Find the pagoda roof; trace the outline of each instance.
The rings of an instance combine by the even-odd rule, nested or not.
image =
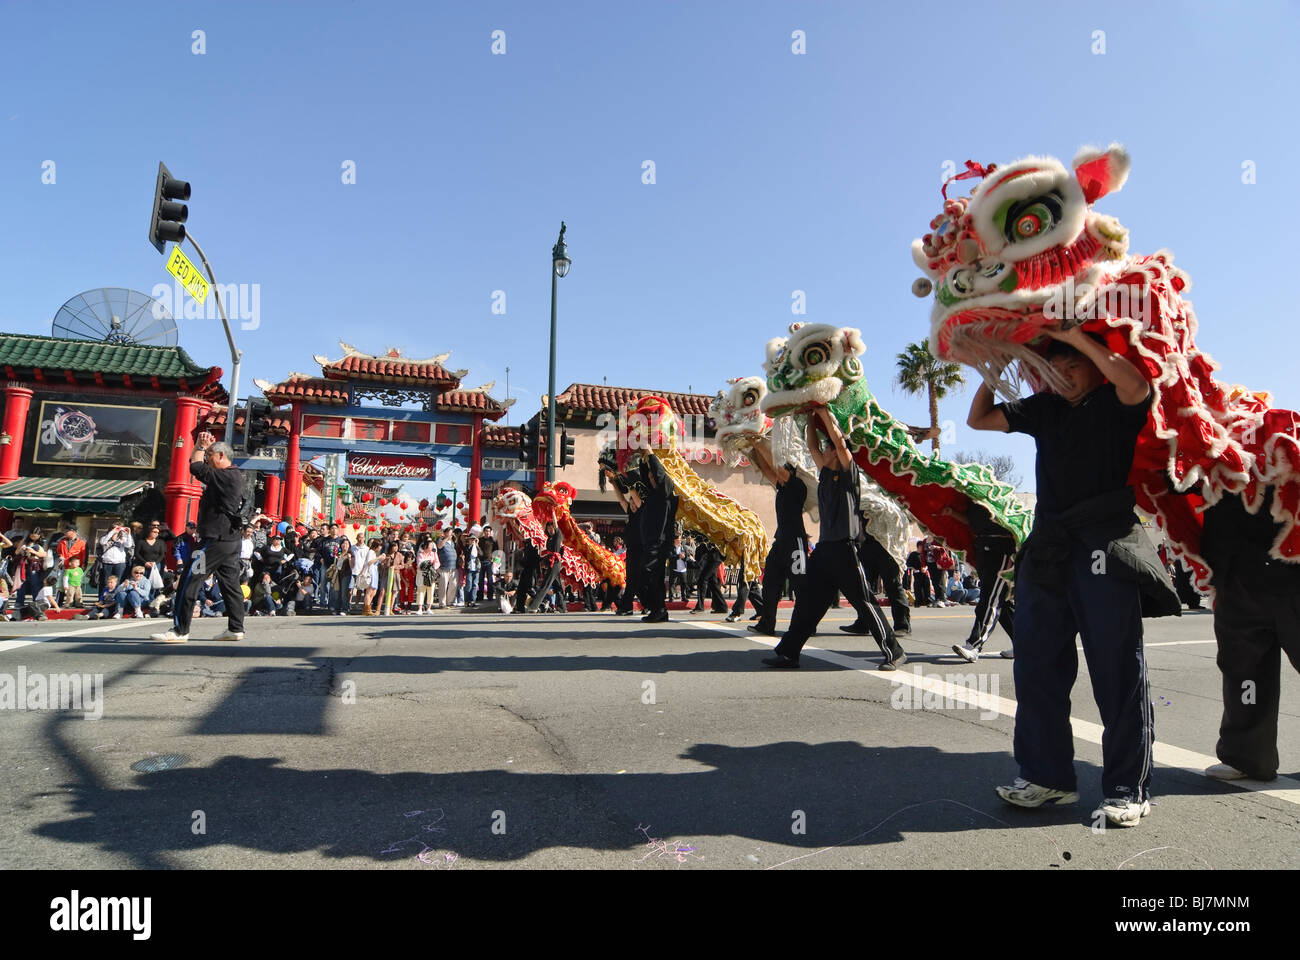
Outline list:
[[[213,432],[224,431],[227,421],[228,407],[217,403],[205,416],[200,419],[199,428]],[[284,437],[289,435],[291,425],[290,418],[273,414],[258,420],[269,435]],[[236,408],[235,431],[244,431],[246,422],[246,408],[241,405]]]
[[[489,393],[495,383],[489,383],[471,390],[449,390],[437,396],[435,400],[435,408],[440,411],[476,414],[481,414],[486,419],[494,421],[500,418],[514,402],[513,398],[503,402],[495,400]]]
[[[448,370],[444,365],[450,354],[446,353],[423,359],[404,357],[399,349],[394,348],[379,356],[369,355],[344,342],[339,342],[345,356],[337,360],[331,360],[320,354],[313,358],[321,367],[325,379],[362,381],[408,385],[426,385],[433,388],[451,389],[458,387],[467,370]]]
[[[288,379],[278,384],[263,380],[254,380],[255,385],[259,387],[268,401],[277,406],[297,401],[325,405],[347,406],[350,401],[348,388],[339,385],[338,381],[333,381],[298,373],[291,373]]]
[[[633,405],[643,396],[658,396],[666,400],[678,415],[707,415],[709,406],[717,395],[670,392],[657,390],[575,383],[556,395],[556,404],[572,411],[583,411],[616,413],[620,408]]]
[[[0,333],[0,367],[7,379],[49,385],[124,387],[131,390],[181,391],[224,403],[228,398],[220,383],[222,368],[199,366],[180,346],[150,346],[32,335]]]
[[[484,424],[482,445],[486,447],[518,448],[521,441],[521,431],[519,427],[505,426],[493,424]]]

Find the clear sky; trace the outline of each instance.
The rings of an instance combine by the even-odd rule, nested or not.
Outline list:
[[[887,409],[914,423],[926,420],[926,406],[891,387],[896,352],[927,335],[929,302],[913,298],[909,245],[937,212],[943,163],[1007,162],[1034,152],[1070,159],[1082,144],[1122,141],[1133,153],[1127,186],[1098,205],[1129,227],[1134,252],[1170,248],[1193,279],[1201,347],[1222,363],[1224,380],[1272,390],[1279,405],[1297,408],[1295,280],[1299,7],[1293,3],[855,3],[735,2],[293,3],[0,2],[0,330],[47,334],[58,305],[84,289],[118,285],[147,291],[170,279],[146,237],[157,162],[193,184],[189,223],[222,282],[259,285],[260,326],[234,332],[245,354],[243,383],[316,370],[312,355],[340,356],[339,339],[375,354],[395,346],[418,358],[451,351],[450,366],[469,368],[466,387],[494,380],[519,399],[510,422],[535,411],[546,389],[551,247],[564,218],[573,269],[560,283],[558,387],[574,381],[714,393],[728,377],[759,373],[765,343],[795,319],[861,328],[868,347],[864,370]],[[964,429],[971,388],[940,408],[958,426],[955,448],[1011,452],[1032,487],[1032,443]],[[220,322],[182,319],[179,341],[198,362],[230,366]],[[793,291],[805,291],[807,314],[791,314]],[[792,52],[794,30],[805,32],[806,54]],[[494,291],[505,292],[505,316],[493,314]],[[505,54],[492,53],[496,30],[504,31]],[[644,161],[654,161],[654,184],[643,183]]]

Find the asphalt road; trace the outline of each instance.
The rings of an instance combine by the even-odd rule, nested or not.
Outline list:
[[[949,651],[968,631],[971,607],[917,611],[913,636],[902,641],[913,661],[897,674],[881,674],[872,640],[837,632],[852,611],[834,610],[796,672],[762,668],[767,641],[712,616],[676,615],[668,625],[594,614],[517,616],[453,611],[427,617],[251,619],[244,643],[206,642],[225,622],[199,621],[189,645],[165,646],[147,642],[159,621],[0,625],[0,675],[102,674],[102,718],[87,719],[85,710],[0,709],[0,867],[355,868],[444,869],[534,867],[639,869],[780,868],[1293,868],[1300,864],[1300,679],[1283,660],[1282,779],[1257,789],[1209,782],[1196,771],[1213,758],[1221,702],[1210,614],[1147,622],[1148,655],[1158,735],[1154,812],[1137,829],[1094,829],[1091,811],[1100,798],[1099,729],[1082,659],[1073,708],[1081,802],[1071,807],[1024,811],[1003,806],[991,788],[1012,778],[1013,662],[992,656],[968,666]],[[132,766],[177,764],[151,773]]]

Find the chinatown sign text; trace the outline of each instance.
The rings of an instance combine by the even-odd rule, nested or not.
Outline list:
[[[355,454],[349,456],[347,473],[348,477],[367,478],[373,477],[417,480],[432,480],[435,476],[434,460],[430,457]]]

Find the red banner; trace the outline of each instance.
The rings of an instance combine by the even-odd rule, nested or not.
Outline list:
[[[387,478],[417,480],[433,480],[435,476],[435,463],[432,458],[415,456],[366,454],[353,454],[348,457],[347,476],[361,478]]]

